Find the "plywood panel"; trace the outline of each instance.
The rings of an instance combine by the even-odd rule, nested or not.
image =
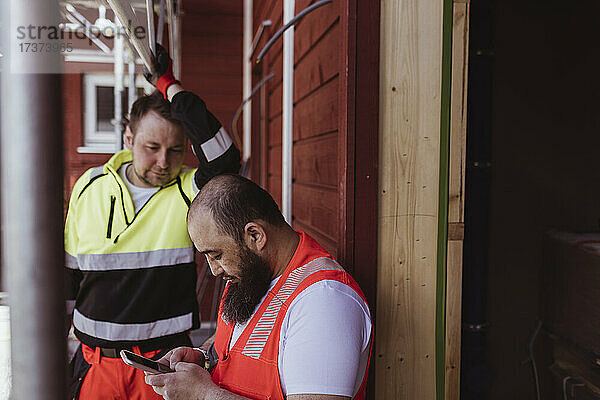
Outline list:
[[[322,86],[312,94],[295,105],[294,112],[294,140],[307,138],[334,131],[338,129],[339,107],[338,95],[339,93],[339,77],[330,81],[326,84]]]
[[[435,334],[437,262],[441,88],[442,24],[442,2],[431,0],[392,0],[381,3],[380,136],[378,283],[377,298],[376,399],[407,399],[434,400],[436,395]]]
[[[296,102],[334,77],[340,72],[340,56],[339,52],[340,30],[340,25],[336,24],[311,50],[296,66],[294,86],[294,101]]]
[[[311,186],[297,183],[293,185],[293,204],[294,218],[305,225],[310,226],[321,234],[328,237],[329,240],[333,242],[337,240],[338,229],[337,231],[338,209],[337,205],[338,199],[337,189]]]

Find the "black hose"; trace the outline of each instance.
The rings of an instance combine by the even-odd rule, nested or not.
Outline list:
[[[291,26],[296,22],[307,14],[320,7],[324,5],[332,2],[332,0],[323,0],[315,3],[305,9],[299,13],[286,24],[278,31],[277,31],[264,47],[259,54],[257,58],[256,63],[260,63],[265,54],[272,46],[277,39]]]

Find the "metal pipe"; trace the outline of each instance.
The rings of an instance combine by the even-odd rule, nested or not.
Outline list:
[[[169,53],[173,58],[173,43],[172,39],[174,35],[172,21],[173,23],[173,13],[174,15],[172,0],[166,0],[166,16],[168,27],[169,49]]]
[[[96,37],[91,29],[91,25],[82,15],[78,13],[75,14],[68,11],[63,14],[71,23],[79,25],[83,31],[84,34],[106,54],[110,54],[111,52],[110,48],[103,42],[97,37]],[[78,14],[84,19],[77,18],[77,14]]]
[[[115,144],[115,152],[118,152],[122,150],[122,113],[123,115],[122,106],[122,93],[124,89],[123,78],[124,80],[124,67],[123,63],[124,59],[124,40],[122,35],[115,35],[113,52],[114,54],[114,76],[115,80],[114,89],[114,122]],[[120,30],[120,22],[117,20],[117,30]]]
[[[282,213],[286,221],[291,225],[292,219],[292,171],[293,131],[293,104],[294,82],[294,28],[284,32],[283,53],[283,81],[282,116]],[[286,25],[292,26],[293,15],[295,8],[295,0],[284,0],[283,19]]]
[[[307,14],[320,7],[324,5],[332,2],[332,0],[322,0],[315,3],[305,9],[292,18],[278,31],[274,35],[264,47],[259,54],[257,58],[256,63],[260,63],[262,59],[266,53],[272,46],[275,42],[287,29],[293,25]]]
[[[180,66],[179,39],[178,35],[179,31],[178,16],[178,12],[177,5],[175,0],[167,0],[166,5],[169,39],[169,53],[172,59],[173,72],[175,79],[180,79],[180,72],[181,74]]]
[[[161,0],[160,4],[159,13],[159,19],[157,29],[157,43],[161,44],[162,46],[163,42],[164,21],[165,7],[165,0]]]
[[[128,74],[129,80],[128,99],[128,103],[127,112],[129,113],[137,97],[135,66],[135,55],[134,50],[130,47],[127,52],[128,60]]]
[[[153,54],[156,54],[155,38],[154,17],[154,5],[153,0],[146,0],[146,5],[147,21],[148,31],[147,29],[148,35],[149,47]]]
[[[174,10],[172,23],[173,27],[173,35],[172,40],[174,48],[173,55],[173,67],[174,75],[176,79],[181,79],[181,52],[180,39],[181,35],[180,26],[180,21],[179,4],[177,0],[173,0],[174,6]]]
[[[64,329],[65,302],[63,278],[64,267],[63,220],[62,100],[61,77],[58,73],[62,62],[60,52],[27,53],[18,51],[19,36],[11,33],[0,38],[9,44],[8,63],[3,66],[1,87],[2,119],[0,154],[2,221],[2,254],[10,306],[12,385],[12,399],[55,400],[66,398],[66,341]],[[11,26],[58,26],[60,21],[58,2],[54,0],[11,0],[2,2],[0,17]]]
[[[121,22],[122,28],[118,29],[115,35],[115,40],[118,35],[122,35],[122,30],[124,29],[130,41],[139,55],[147,69],[154,74],[155,72],[154,66],[152,60],[152,53],[150,49],[143,40],[137,37],[134,31],[135,27],[140,26],[130,4],[125,5],[121,0],[107,0],[118,20]]]
[[[244,102],[243,127],[243,150],[242,161],[248,161],[251,155],[251,111],[252,107],[250,95],[252,88],[252,66],[250,58],[252,42],[253,8],[253,0],[244,0],[244,20],[243,27],[244,31],[243,36],[243,94]]]
[[[264,33],[264,31],[266,27],[271,25],[273,21],[269,20],[264,20],[259,27],[256,32],[253,40],[250,53],[249,60],[252,58],[261,39]]]
[[[236,141],[236,146],[240,146],[239,139],[239,135],[237,129],[237,122],[240,115],[245,104],[252,99],[255,93],[269,80],[276,74],[272,72],[261,80],[253,89],[249,96],[245,98],[237,109],[232,120],[231,131],[233,134]]]

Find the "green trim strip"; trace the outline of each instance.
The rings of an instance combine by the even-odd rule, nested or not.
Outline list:
[[[436,296],[436,399],[441,400],[445,399],[445,376],[446,310],[446,288],[448,208],[449,198],[449,170],[451,91],[452,55],[453,0],[444,0],[443,7],[442,60],[440,142],[439,187],[438,220],[437,273]]]

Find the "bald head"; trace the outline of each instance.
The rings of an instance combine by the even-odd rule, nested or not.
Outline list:
[[[199,222],[199,220],[209,215],[221,232],[230,236],[239,244],[243,243],[244,229],[248,222],[257,221],[263,221],[275,227],[283,228],[288,227],[276,203],[268,192],[253,182],[241,176],[232,174],[225,174],[213,177],[202,189],[191,204],[188,214],[188,223],[191,227]]]

